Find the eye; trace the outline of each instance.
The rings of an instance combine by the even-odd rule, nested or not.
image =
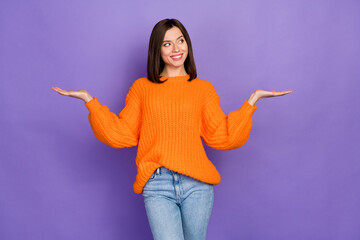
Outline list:
[[[183,39],[178,40],[183,42],[182,43],[184,42],[184,39]]]
[[[162,46],[168,46],[166,45],[170,43],[166,43]]]

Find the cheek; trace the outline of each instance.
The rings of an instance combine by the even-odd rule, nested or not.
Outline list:
[[[188,51],[187,47],[183,50],[186,57],[184,58],[186,59],[188,55]]]
[[[169,51],[165,49],[162,49],[161,51],[161,55],[163,58],[167,58],[165,57],[169,56]]]
[[[183,49],[183,51],[187,53],[188,52],[188,48],[187,45],[184,45],[182,49]]]
[[[166,59],[166,54],[162,49],[161,52],[161,57],[164,62]]]

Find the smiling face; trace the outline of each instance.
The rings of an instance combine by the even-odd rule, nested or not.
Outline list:
[[[161,57],[165,64],[165,69],[167,72],[172,71],[176,70],[174,69],[184,68],[184,63],[187,57],[188,53],[188,47],[184,37],[182,33],[178,27],[172,27],[172,28],[166,31],[163,42],[161,48]]]

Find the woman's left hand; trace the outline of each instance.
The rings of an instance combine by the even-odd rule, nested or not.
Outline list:
[[[274,91],[276,90],[268,91],[267,91],[259,89],[255,91],[255,97],[256,95],[258,99],[266,98],[271,97],[273,97],[285,95],[293,92],[291,90],[279,92]]]
[[[286,95],[287,94],[292,93],[292,91],[291,90],[278,92],[274,90],[268,91],[260,89],[258,89],[253,94],[252,93],[248,101],[251,105],[253,105],[259,100],[263,98],[273,97]]]

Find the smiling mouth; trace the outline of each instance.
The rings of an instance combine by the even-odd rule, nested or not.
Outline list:
[[[178,54],[180,55],[169,56],[173,59],[176,60],[181,59],[183,54]]]

